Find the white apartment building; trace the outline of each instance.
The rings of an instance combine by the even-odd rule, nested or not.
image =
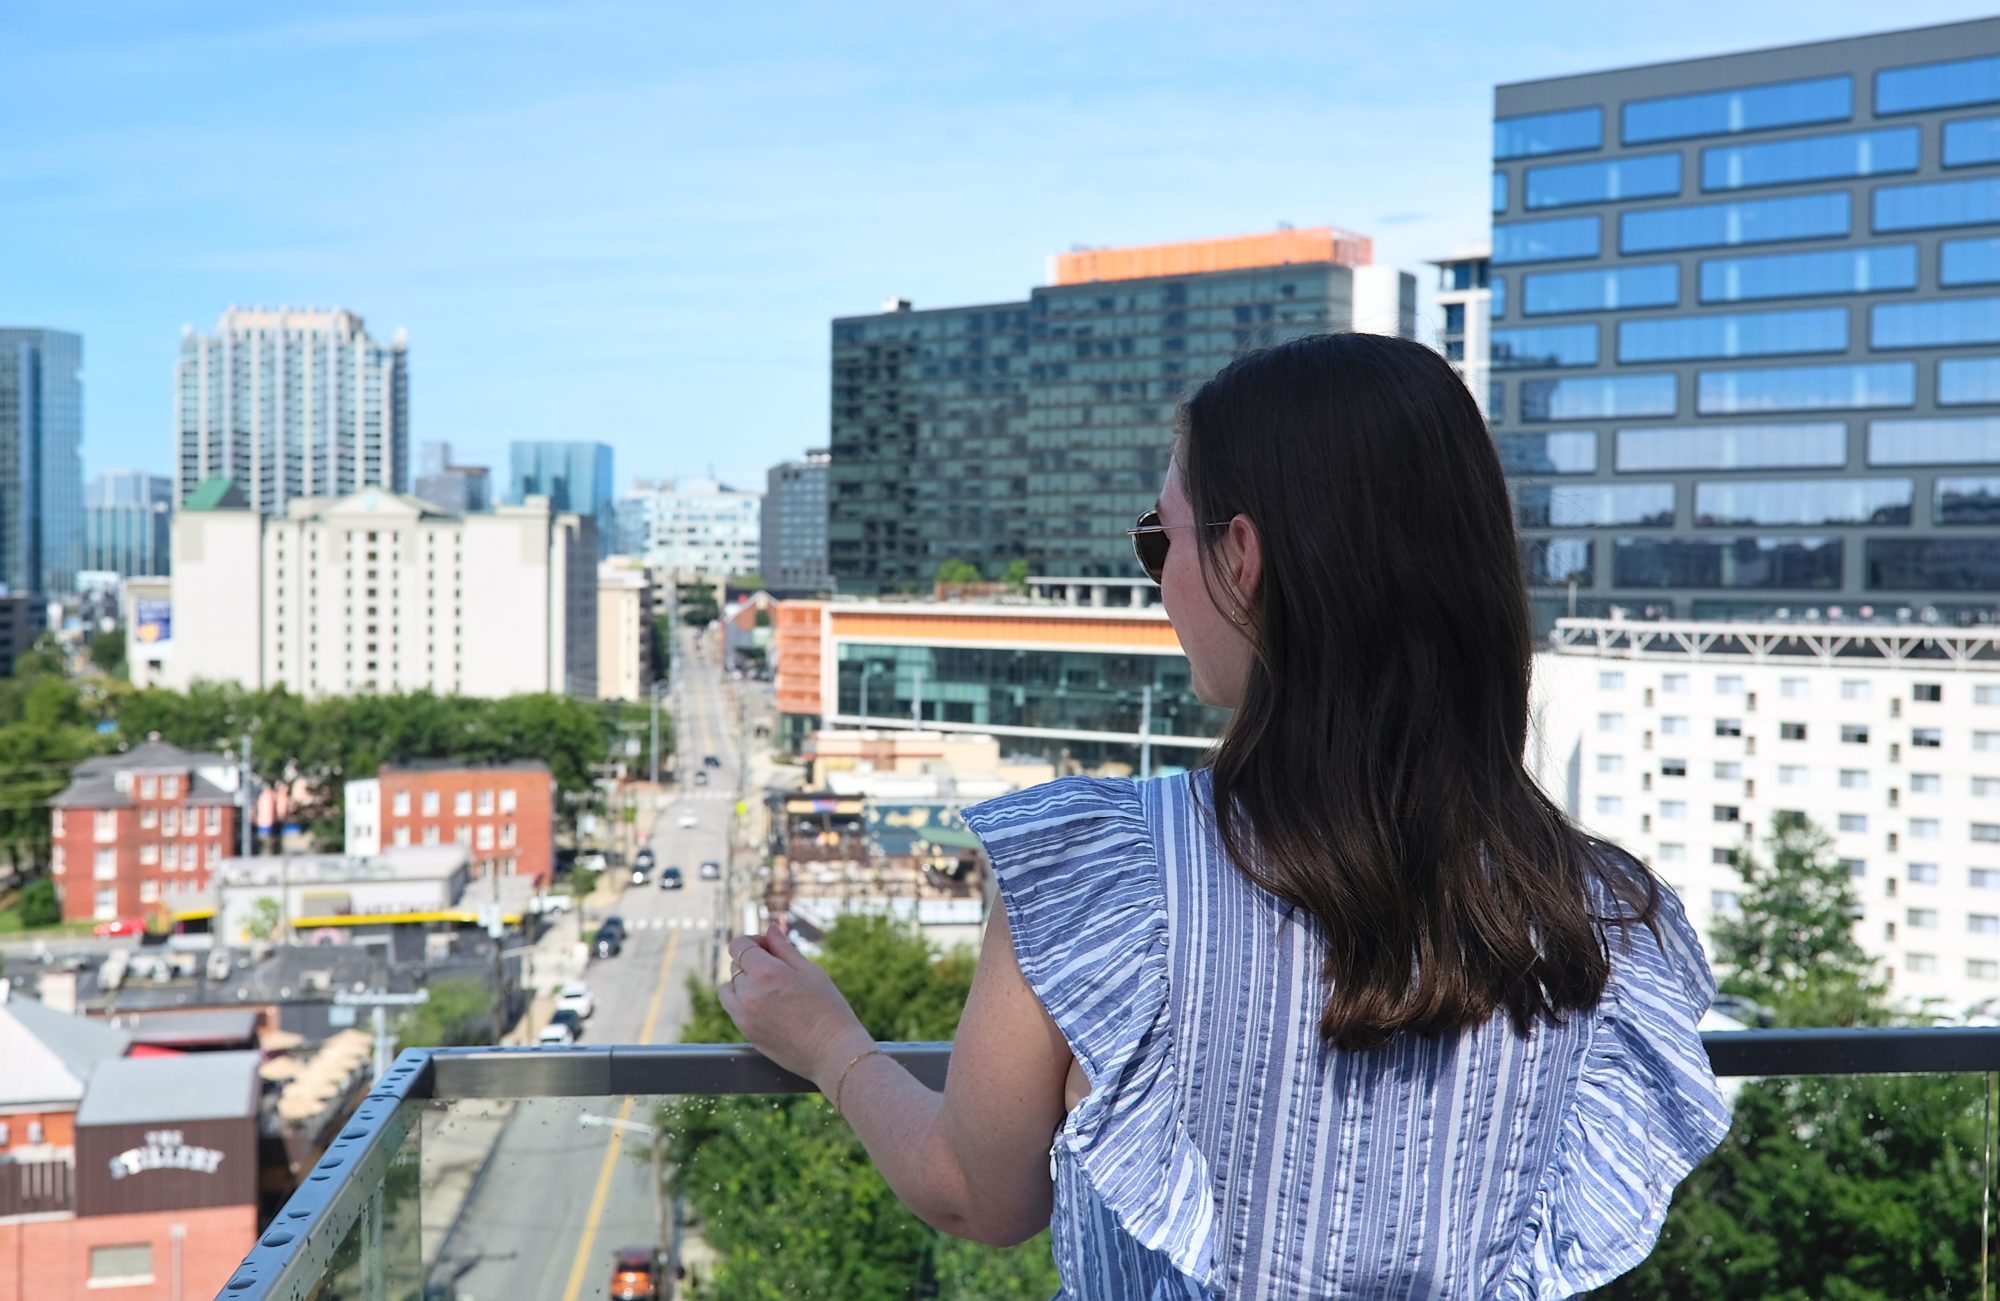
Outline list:
[[[401,492],[409,480],[407,334],[400,328],[386,345],[370,336],[361,317],[344,309],[229,308],[211,335],[198,335],[191,325],[183,329],[176,371],[177,504],[185,504],[200,484],[219,477],[234,481],[254,506],[276,514],[292,499],[339,497],[373,485]]]
[[[1464,381],[1484,414],[1498,415],[1489,411],[1491,369],[1490,322],[1495,310],[1494,283],[1490,271],[1490,246],[1482,244],[1461,247],[1449,257],[1432,261],[1440,272],[1437,294],[1440,316],[1438,334],[1439,349]]]
[[[604,700],[640,701],[646,698],[652,684],[651,663],[652,627],[660,609],[661,588],[655,585],[654,572],[641,561],[628,557],[611,557],[598,566],[597,663],[598,698]]]
[[[631,510],[620,513],[633,521],[646,562],[677,578],[726,578],[759,570],[761,561],[762,494],[733,489],[711,478],[684,477],[677,479],[636,481]]]
[[[1679,893],[1705,941],[1716,917],[1737,906],[1741,883],[1732,856],[1749,839],[1762,857],[1774,813],[1800,811],[1834,838],[1834,852],[1851,870],[1863,908],[1856,933],[1906,1007],[1934,1000],[1948,1012],[2000,994],[2000,628],[1948,629],[1909,625],[1658,622],[1560,620],[1551,651],[1536,656],[1537,771],[1545,787],[1587,829],[1643,857]]]
[[[596,527],[590,517],[552,512],[545,497],[464,517],[445,514],[415,497],[368,488],[343,499],[296,499],[282,516],[237,506],[184,510],[176,517],[173,542],[178,560],[170,582],[171,642],[157,657],[160,682],[174,688],[205,679],[284,688],[309,697],[423,689],[485,697],[554,691],[593,700],[597,693]]]

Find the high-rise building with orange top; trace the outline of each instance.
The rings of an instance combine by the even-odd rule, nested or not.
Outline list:
[[[1415,332],[1415,277],[1371,264],[1372,244],[1365,236],[1322,227],[1183,243],[1075,251],[1055,257],[1049,285],[1032,289],[1027,300],[919,311],[897,298],[879,313],[833,321],[828,537],[830,567],[840,592],[862,594],[928,589],[945,561],[964,560],[995,580],[1018,560],[1036,575],[1124,576],[1133,566],[1125,528],[1154,502],[1166,466],[1175,406],[1188,391],[1247,350],[1317,332],[1359,329],[1411,337]]]

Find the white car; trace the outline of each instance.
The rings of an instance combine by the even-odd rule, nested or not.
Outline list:
[[[556,1011],[567,1010],[575,1012],[580,1018],[587,1019],[591,1017],[594,1011],[594,999],[586,983],[579,981],[571,981],[562,986],[555,1000]]]
[[[697,827],[699,821],[698,817],[691,809],[682,812],[679,816],[677,825],[682,829],[687,829]]]
[[[570,1046],[576,1041],[568,1026],[560,1022],[551,1022],[540,1031],[537,1042],[542,1046]]]
[[[527,905],[529,912],[535,914],[545,914],[568,913],[573,909],[574,901],[571,895],[544,892],[531,897]]]

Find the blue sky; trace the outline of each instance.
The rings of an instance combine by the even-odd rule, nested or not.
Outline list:
[[[1880,30],[1902,17],[1934,23],[1982,15],[1990,6],[1941,0],[1895,12],[1855,0],[1617,6],[1556,0],[1528,5],[1015,0],[1002,4],[348,3],[339,6],[8,0],[0,25],[0,324],[63,327],[85,335],[86,470],[172,465],[171,375],[181,325],[208,328],[229,304],[342,305],[362,313],[378,336],[410,329],[413,439],[453,441],[460,459],[503,466],[510,438],[589,438],[615,445],[618,480],[707,470],[759,486],[768,463],[826,441],[828,319],[905,295],[923,307],[1017,298],[1044,279],[1048,255],[1073,246],[1157,242],[1331,222],[1376,237],[1378,259],[1409,268],[1486,233],[1492,84]]]

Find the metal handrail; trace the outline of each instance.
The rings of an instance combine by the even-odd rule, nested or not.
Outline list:
[[[641,1095],[658,1096],[802,1093],[815,1087],[744,1045],[611,1046],[554,1048],[453,1048],[406,1050],[375,1086],[218,1295],[219,1301],[312,1301],[337,1249],[376,1197],[388,1166],[429,1100]],[[1725,1077],[1938,1073],[2000,1073],[2000,1027],[1887,1028],[1711,1032],[1702,1036],[1715,1073]],[[925,1084],[942,1088],[952,1046],[948,1042],[888,1043],[881,1046]]]

